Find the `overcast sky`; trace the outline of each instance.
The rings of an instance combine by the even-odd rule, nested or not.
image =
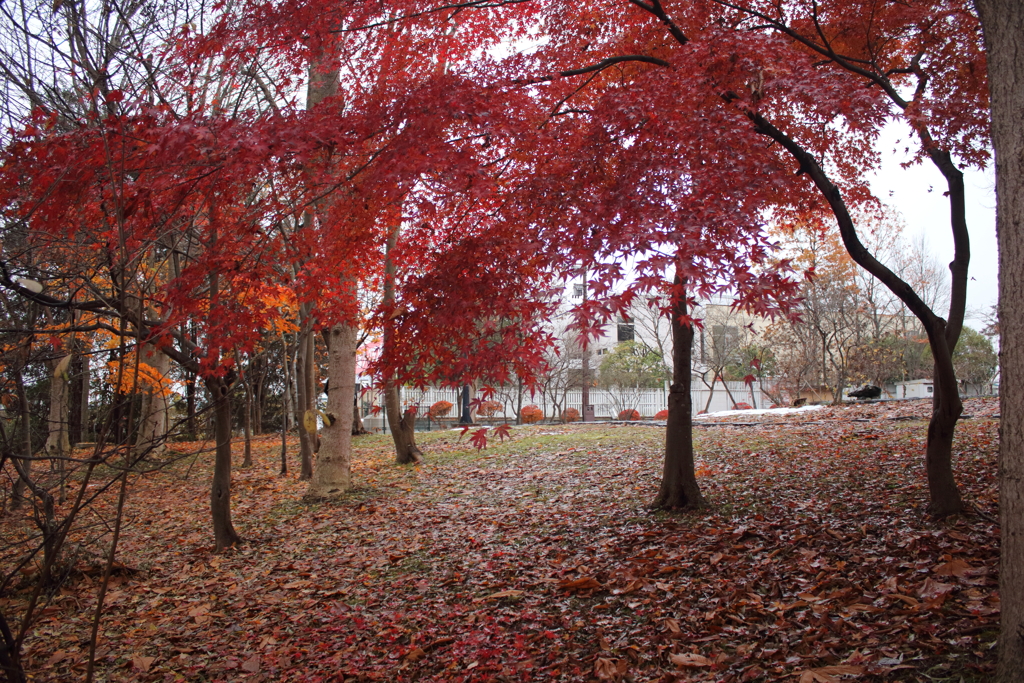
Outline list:
[[[953,259],[953,245],[950,224],[948,199],[942,195],[946,190],[945,179],[931,162],[904,170],[900,164],[909,158],[902,151],[905,147],[909,131],[904,125],[892,124],[883,135],[878,148],[883,152],[882,167],[872,185],[875,194],[899,211],[905,220],[909,240],[921,235],[926,237],[929,249],[943,265],[948,264]],[[968,286],[968,325],[980,331],[985,323],[977,317],[997,302],[997,283],[998,265],[995,229],[995,212],[994,175],[991,165],[984,171],[970,171],[965,174],[966,211],[971,240],[970,280]]]

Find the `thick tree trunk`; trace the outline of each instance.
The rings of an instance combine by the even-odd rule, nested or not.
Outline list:
[[[216,551],[220,552],[238,543],[240,539],[233,527],[231,519],[230,497],[232,458],[231,450],[232,430],[232,412],[229,398],[230,383],[224,379],[214,378],[205,382],[214,402],[215,438],[215,467],[211,490],[211,513],[214,531]]]
[[[139,428],[135,444],[135,451],[138,456],[151,449],[163,448],[163,442],[166,437],[168,422],[168,404],[167,397],[160,391],[148,386],[142,390]],[[142,361],[151,367],[162,376],[166,376],[170,369],[170,359],[153,346],[146,344],[143,348]]]
[[[63,472],[63,461],[70,453],[69,426],[69,392],[68,371],[72,357],[68,355],[60,358],[53,364],[50,388],[50,400],[48,418],[48,432],[44,447],[45,456],[53,459],[53,464]]]
[[[682,322],[681,318],[688,315],[686,299],[686,280],[676,274],[671,315],[671,327],[673,338],[673,376],[668,399],[668,417],[666,427],[665,456],[662,480],[659,492],[652,507],[663,509],[674,509],[702,507],[706,504],[696,481],[692,435],[691,359],[694,334],[692,325]]]
[[[1024,307],[1020,303],[1024,295],[1024,117],[1020,116],[1024,108],[1024,5],[1018,0],[976,0],[985,31],[992,109],[992,132],[996,168],[997,228],[1000,268],[999,324],[1000,332],[1000,511],[1001,545],[1000,586],[1001,628],[997,677],[1000,683],[1018,682],[1024,670],[1024,399],[1024,345],[1017,342],[1024,337]]]
[[[329,393],[321,444],[307,495],[311,498],[333,497],[344,493],[351,485],[350,463],[351,451],[351,423],[349,419],[355,384],[356,344],[357,329],[349,325],[340,324],[332,327],[328,334],[328,354],[329,360],[328,379]]]
[[[409,411],[403,412],[401,408],[401,396],[399,387],[393,383],[389,383],[384,390],[385,411],[395,447],[397,464],[417,463],[422,461],[422,453],[415,443],[415,434],[414,430],[415,416]]]
[[[952,472],[951,453],[956,424],[962,412],[962,402],[959,395],[950,353],[945,351],[942,359],[936,354],[933,375],[933,410],[927,433],[926,456],[926,469],[930,498],[928,513],[938,518],[962,512],[963,503]]]

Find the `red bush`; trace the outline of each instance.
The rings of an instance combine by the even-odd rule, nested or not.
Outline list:
[[[561,418],[563,422],[574,422],[580,420],[580,415],[578,410],[574,408],[568,408],[563,410],[561,414]]]
[[[432,419],[438,419],[447,416],[453,406],[453,404],[447,401],[441,400],[432,404],[428,411],[428,416]]]
[[[654,419],[657,420],[667,420],[669,413],[668,409],[664,409],[655,414]]]
[[[491,417],[504,408],[503,404],[496,401],[487,400],[480,404],[478,412],[481,416],[487,417]]]
[[[641,419],[641,415],[637,410],[633,409],[627,409],[620,412],[618,416],[618,420],[635,421]]]
[[[734,410],[749,410],[753,408],[750,404],[743,402],[739,402],[734,405]]]
[[[544,416],[543,412],[537,405],[529,405],[522,408],[520,416],[523,423],[530,424],[540,422]]]

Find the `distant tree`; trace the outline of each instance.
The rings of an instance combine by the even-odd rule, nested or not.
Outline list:
[[[659,352],[644,344],[633,341],[620,342],[611,353],[605,356],[600,365],[600,384],[610,390],[613,404],[617,413],[636,409],[643,390],[661,387],[670,374],[663,357]]]
[[[953,354],[953,361],[959,381],[963,384],[977,384],[989,382],[995,374],[998,364],[998,358],[991,341],[985,336],[972,328],[964,326],[960,340]],[[926,360],[930,360],[930,350],[925,349],[924,355]]]

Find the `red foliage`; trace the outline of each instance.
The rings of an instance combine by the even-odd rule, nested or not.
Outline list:
[[[488,417],[494,416],[497,412],[502,411],[504,407],[501,402],[485,400],[480,403],[478,408],[478,412],[481,416]]]
[[[430,418],[436,420],[444,417],[448,415],[454,405],[448,401],[440,400],[431,405],[427,413]]]
[[[523,423],[530,424],[540,422],[544,417],[543,411],[537,405],[529,405],[522,408],[520,416]]]
[[[668,409],[663,409],[655,414],[654,419],[657,420],[667,420],[669,413]]]
[[[568,408],[563,410],[561,414],[561,420],[564,422],[574,422],[580,420],[580,414],[578,410],[574,408]]]
[[[618,415],[619,420],[635,421],[641,419],[641,415],[637,410],[633,409],[626,409],[621,411]]]
[[[743,402],[739,402],[734,404],[734,410],[749,410],[753,408],[750,404]]]

